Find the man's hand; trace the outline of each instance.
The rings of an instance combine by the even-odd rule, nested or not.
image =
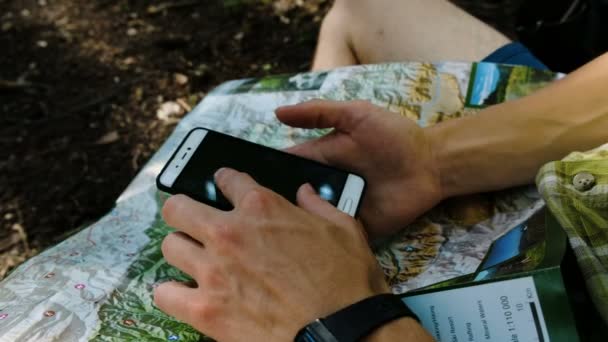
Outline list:
[[[276,114],[279,120],[291,126],[306,128],[335,128],[332,132],[321,138],[295,146],[286,151],[360,174],[367,180],[367,187],[361,209],[361,218],[371,238],[394,233],[442,200],[440,175],[434,157],[430,140],[423,129],[410,120],[366,102],[341,102],[316,100],[297,105],[278,108]]]
[[[180,231],[167,236],[162,245],[162,251],[168,263],[182,270],[194,278],[198,287],[190,287],[182,283],[170,282],[159,285],[154,294],[156,303],[161,310],[191,325],[208,336],[221,341],[292,341],[298,330],[315,319],[332,313],[359,300],[377,294],[390,292],[381,271],[369,248],[362,228],[359,223],[320,198],[309,185],[302,186],[297,193],[298,208],[282,197],[260,186],[248,175],[229,169],[221,169],[216,175],[216,184],[235,207],[231,212],[220,211],[181,195],[174,196],[168,199],[163,209],[163,215],[167,223]],[[410,321],[409,331],[422,328]]]

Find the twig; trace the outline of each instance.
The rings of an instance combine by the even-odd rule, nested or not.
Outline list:
[[[176,100],[176,104],[177,103],[188,113],[192,111],[192,108],[184,99],[180,98]]]
[[[18,81],[0,80],[0,90],[25,90],[34,88],[35,89],[41,89],[45,91],[49,91],[50,87],[46,85],[36,83],[32,83],[23,81]]]
[[[72,108],[63,112],[63,114],[51,117],[46,118],[42,120],[38,120],[34,121],[24,122],[24,124],[29,125],[34,125],[41,124],[57,120],[64,119],[74,114],[85,111],[89,109],[105,102],[119,95],[124,89],[133,85],[137,83],[143,79],[143,76],[142,76],[121,84],[112,90],[105,94],[103,94],[99,97]]]
[[[118,86],[113,90],[93,100],[85,103],[79,106],[73,108],[67,111],[64,116],[68,116],[85,110],[98,105],[115,97],[121,93],[125,88],[129,87],[138,82],[142,79],[141,76],[140,78],[134,79],[130,81],[123,83]],[[56,117],[52,119],[59,118],[60,117]]]
[[[17,223],[12,226],[12,229],[17,232],[23,243],[24,248],[27,255],[29,255],[31,250],[30,249],[28,235],[24,228],[21,224]],[[23,216],[21,210],[16,210],[16,214],[18,222],[23,222]]]
[[[137,146],[136,144],[135,150],[133,154],[131,162],[133,170],[136,171],[137,171],[139,167],[138,160],[141,154],[142,154],[141,146],[139,143]]]
[[[193,6],[201,3],[197,0],[182,0],[184,1],[172,2],[168,2],[162,3],[158,5],[152,5],[147,8],[148,15],[149,14],[157,14],[166,10],[178,8]]]

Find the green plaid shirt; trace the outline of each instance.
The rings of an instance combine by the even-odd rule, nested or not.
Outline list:
[[[571,154],[561,161],[552,162],[542,167],[537,176],[536,183],[549,208],[556,217],[566,232],[577,259],[593,301],[604,321],[608,324],[608,144],[594,150],[582,153],[578,152]]]

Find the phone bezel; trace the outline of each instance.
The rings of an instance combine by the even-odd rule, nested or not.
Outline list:
[[[337,208],[350,216],[354,217],[359,207],[360,201],[362,197],[363,191],[365,187],[365,182],[363,178],[355,174],[349,173],[338,202]]]
[[[157,178],[157,183],[161,185],[166,189],[171,189],[175,181],[179,176],[206,136],[210,130],[199,128],[191,130],[174,153]],[[182,158],[178,158],[181,154]]]
[[[156,178],[157,188],[165,192],[172,194],[177,193],[172,188],[173,184],[187,164],[194,153],[202,143],[209,132],[215,133],[233,138],[249,144],[255,144],[255,143],[206,128],[198,127],[191,130],[186,136],[175,151]],[[361,200],[366,186],[366,181],[361,176],[312,160],[293,155],[283,151],[272,149],[278,153],[283,153],[293,157],[304,159],[312,163],[320,164],[325,166],[347,174],[347,178],[338,202],[337,208],[354,218],[361,204]],[[201,131],[201,137],[197,136],[197,131]],[[272,148],[257,144],[261,147]],[[181,159],[177,156],[183,156]]]

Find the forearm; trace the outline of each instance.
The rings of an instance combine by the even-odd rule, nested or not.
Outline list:
[[[412,318],[403,318],[391,322],[377,329],[363,341],[368,342],[379,342],[394,341],[409,342],[407,341],[416,342],[429,342],[433,341],[432,337]]]
[[[549,161],[560,159],[572,151],[590,149],[608,141],[608,53],[559,81],[527,97],[485,109],[479,115],[445,122],[427,129],[441,176],[441,182],[444,197],[501,189],[507,187],[531,183],[540,166]]]

